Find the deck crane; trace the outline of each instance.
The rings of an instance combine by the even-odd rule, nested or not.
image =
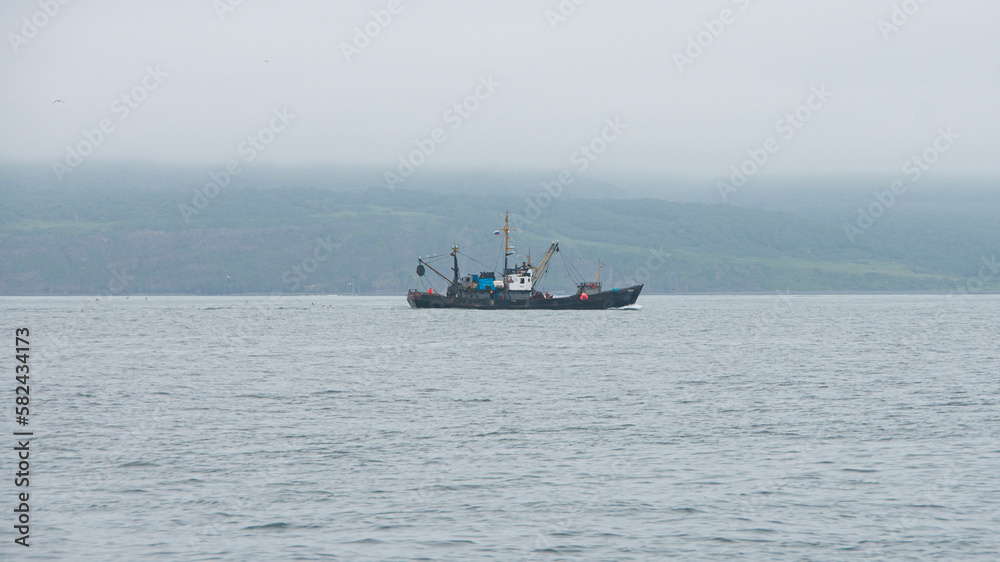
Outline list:
[[[541,282],[554,254],[559,251],[559,242],[557,241],[552,243],[541,260],[535,271],[533,276],[535,285]]]

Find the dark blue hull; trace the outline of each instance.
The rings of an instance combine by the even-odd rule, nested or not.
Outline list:
[[[528,309],[551,310],[598,310],[628,306],[635,303],[643,287],[639,284],[628,288],[616,289],[588,295],[587,299],[581,299],[580,295],[546,298],[537,292],[533,294],[497,291],[461,291],[451,296],[434,293],[410,291],[407,296],[407,303],[414,308],[454,308],[477,309]]]

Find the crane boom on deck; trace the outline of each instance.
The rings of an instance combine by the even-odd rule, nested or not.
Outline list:
[[[553,242],[538,265],[534,274],[535,284],[537,284],[541,281],[554,254],[559,251],[558,243],[558,242]]]

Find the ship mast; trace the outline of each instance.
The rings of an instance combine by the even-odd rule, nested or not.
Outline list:
[[[453,265],[454,278],[452,283],[457,286],[459,282],[459,271],[457,259],[457,254],[459,249],[457,245],[452,246],[452,252],[451,254],[454,260]]]
[[[508,272],[508,256],[513,255],[511,251],[510,242],[509,232],[517,229],[510,228],[508,223],[509,211],[506,211],[504,218],[504,227],[502,230],[504,233],[504,244],[505,248],[504,267],[503,275],[506,276]]]

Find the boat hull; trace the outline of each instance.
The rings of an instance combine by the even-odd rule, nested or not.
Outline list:
[[[498,293],[491,298],[484,298],[461,295],[449,296],[436,293],[427,293],[412,291],[407,295],[407,303],[414,308],[506,309],[571,310],[600,310],[628,306],[635,303],[644,286],[640,284],[631,287],[592,294],[585,300],[581,300],[579,295],[565,297],[541,298],[537,296],[529,298],[511,298],[509,294]]]

